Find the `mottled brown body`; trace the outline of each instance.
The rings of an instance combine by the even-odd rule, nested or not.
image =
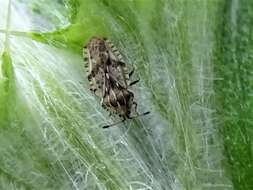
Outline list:
[[[105,38],[93,37],[84,47],[83,52],[84,60],[86,65],[88,74],[88,78],[90,85],[90,89],[95,95],[101,99],[101,103],[103,107],[112,113],[118,114],[123,120],[132,118],[130,116],[133,104],[135,107],[135,112],[137,104],[134,100],[134,94],[130,91],[128,89],[129,86],[134,84],[139,81],[135,81],[129,84],[129,79],[133,72],[128,73],[126,66],[122,59],[121,55],[115,47],[107,40]],[[110,126],[108,124],[105,128]]]
[[[129,79],[125,63],[123,62],[122,57],[119,53],[113,46],[111,43],[102,38],[93,37],[87,44],[84,48],[83,52],[85,61],[88,68],[88,79],[90,82],[90,90],[94,92],[94,94],[100,98],[102,106],[111,112],[117,114],[125,119],[130,117],[131,109],[133,104],[136,104],[133,102],[134,94],[128,90],[128,83]]]

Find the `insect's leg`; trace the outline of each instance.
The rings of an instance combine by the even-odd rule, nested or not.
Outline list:
[[[128,74],[129,78],[132,76],[135,70],[134,67],[131,72]]]
[[[108,128],[116,125],[120,123],[122,123],[127,119],[123,118],[123,120],[117,122],[107,125],[106,125],[101,128]]]
[[[135,102],[133,102],[135,112],[137,113],[137,105],[139,105]]]
[[[139,79],[138,79],[134,81],[129,83],[129,86],[131,86],[139,82],[141,80]],[[133,74],[135,70],[134,67],[132,70],[128,75],[128,76],[130,79]]]
[[[150,111],[146,111],[148,112],[140,113],[141,114],[138,113],[137,115],[130,117],[129,118],[129,119],[133,119],[138,117],[150,114]]]
[[[129,86],[131,86],[139,82],[141,80],[139,79],[137,80],[136,80],[130,83]]]
[[[134,110],[137,115],[129,117],[129,119],[131,119],[146,115],[150,113],[150,111],[149,111],[142,113],[138,113],[137,110],[137,105],[139,105],[135,102],[133,102],[134,108]]]

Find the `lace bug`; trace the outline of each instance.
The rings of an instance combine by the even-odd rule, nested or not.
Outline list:
[[[134,94],[128,88],[132,85],[136,84],[139,80],[131,82],[129,79],[134,72],[134,70],[128,73],[126,65],[123,60],[122,56],[119,52],[110,41],[105,38],[96,37],[92,37],[89,41],[83,48],[83,55],[85,63],[85,67],[87,68],[87,74],[91,91],[101,100],[101,104],[104,108],[112,113],[119,115],[122,119],[121,121],[108,125],[103,126],[103,128],[107,128],[114,125],[129,119],[150,113],[147,112],[140,114],[136,111],[137,107],[137,104],[134,100]],[[130,116],[133,105],[135,112],[138,114],[135,116]]]

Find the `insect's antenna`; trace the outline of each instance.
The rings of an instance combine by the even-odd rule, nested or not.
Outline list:
[[[122,120],[108,125],[106,125],[101,128],[108,128],[119,124],[124,122],[126,120]]]
[[[143,116],[150,114],[150,111],[146,111],[148,112],[140,113],[139,115],[139,113],[136,115],[128,118],[131,119],[132,119]]]
[[[125,120],[125,119],[120,121],[107,125],[106,125],[101,128],[108,128],[119,124],[124,122]],[[129,119],[133,119],[138,117],[146,115],[150,113],[150,111],[148,111],[143,113],[130,117],[129,118]]]

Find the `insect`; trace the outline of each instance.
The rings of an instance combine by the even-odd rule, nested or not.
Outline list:
[[[147,112],[140,114],[136,111],[137,107],[137,104],[134,100],[134,95],[128,88],[136,83],[140,80],[130,82],[130,78],[134,72],[134,70],[128,73],[127,68],[120,53],[119,52],[110,41],[105,38],[96,37],[92,37],[88,43],[84,46],[83,50],[83,54],[85,65],[88,69],[88,78],[90,86],[90,90],[98,97],[100,98],[102,107],[103,107],[112,113],[119,115],[122,119],[121,121],[108,125],[103,126],[103,128],[107,128],[117,124],[123,122],[127,119],[131,119],[139,116],[148,114],[150,112]],[[133,105],[135,112],[138,114],[135,116],[130,116]]]

